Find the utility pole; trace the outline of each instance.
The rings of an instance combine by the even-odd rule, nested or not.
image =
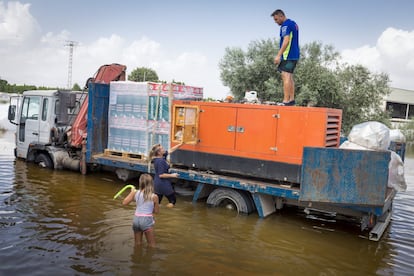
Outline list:
[[[74,47],[78,45],[78,42],[74,41],[67,40],[65,46],[69,47],[69,55],[68,70],[68,74],[67,89],[72,89],[72,67],[73,55],[73,51]]]

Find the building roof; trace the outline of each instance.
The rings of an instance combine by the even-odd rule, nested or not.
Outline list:
[[[414,105],[414,92],[413,90],[409,90],[396,88],[391,88],[391,92],[389,96],[387,98],[387,102],[392,102],[396,103],[409,104]]]

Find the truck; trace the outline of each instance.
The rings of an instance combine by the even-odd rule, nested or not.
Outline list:
[[[168,146],[175,150],[170,151],[171,173],[178,173],[177,185],[183,184],[193,189],[192,202],[206,201],[208,206],[230,208],[242,214],[256,213],[261,218],[265,218],[286,206],[296,206],[308,214],[317,214],[339,219],[345,219],[357,224],[361,231],[367,233],[370,240],[379,241],[391,220],[393,202],[397,191],[388,187],[390,152],[340,149],[342,110],[315,107],[283,106],[264,104],[229,103],[186,100],[174,100],[170,99],[168,106],[169,133]],[[24,91],[19,104],[10,104],[8,118],[16,127],[16,157],[53,169],[66,168],[83,173],[96,172],[102,169],[115,171],[121,179],[122,172],[129,172],[133,175],[155,172],[145,153],[126,152],[107,148],[112,137],[110,131],[110,108],[111,82],[88,81],[88,92],[56,91]],[[86,119],[85,132],[80,143],[72,146],[69,132],[82,108],[86,111],[82,116]]]
[[[38,164],[43,167],[58,169],[85,170],[81,167],[82,147],[82,142],[86,137],[86,128],[88,105],[88,94],[86,90],[91,83],[108,83],[111,81],[121,81],[125,79],[126,66],[114,63],[112,64],[102,65],[92,77],[88,78],[83,91],[73,91],[66,89],[44,90],[39,90],[25,91],[23,96],[11,97],[8,114],[9,121],[17,127],[16,132],[16,138],[15,142],[16,146],[14,153],[16,157]],[[16,112],[18,112],[18,119],[15,123]]]

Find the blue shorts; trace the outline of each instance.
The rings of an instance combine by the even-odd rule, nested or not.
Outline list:
[[[133,223],[132,227],[134,232],[144,232],[150,230],[153,226],[155,222],[153,218],[153,216],[134,216]]]

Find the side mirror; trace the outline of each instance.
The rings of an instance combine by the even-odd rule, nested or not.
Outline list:
[[[15,120],[16,112],[16,105],[10,105],[8,109],[8,119],[9,121],[13,121]]]

